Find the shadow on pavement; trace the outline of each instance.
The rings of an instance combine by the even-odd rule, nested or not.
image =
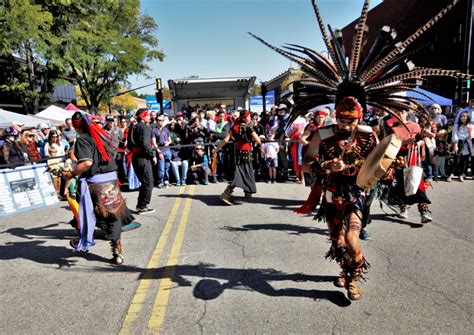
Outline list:
[[[47,241],[33,240],[34,241],[22,242],[8,242],[4,245],[0,245],[0,260],[4,260],[23,259],[42,264],[58,265],[58,269],[65,267],[73,267],[77,261],[69,258],[77,258],[79,255],[89,261],[109,262],[109,260],[100,256],[89,253],[74,253],[71,248],[43,245]]]
[[[293,210],[293,208],[288,208],[291,206],[298,206],[302,204],[302,200],[283,199],[269,198],[257,197],[255,196],[250,199],[246,199],[245,197],[241,196],[233,196],[234,205],[241,205],[245,203],[254,203],[260,204],[273,205],[272,209],[276,209],[283,210],[281,209]],[[167,194],[163,195],[160,195],[160,197],[174,198],[182,197],[180,198],[191,198],[202,202],[208,206],[228,206],[223,203],[219,198],[218,194],[214,195],[210,195],[194,194],[192,196],[187,194]]]
[[[412,228],[420,228],[424,226],[422,225],[424,224],[411,222],[404,219],[399,218],[394,214],[376,214],[372,215],[370,216],[371,220],[387,221],[410,226]],[[417,216],[416,215],[417,219],[419,218],[418,214]]]
[[[72,237],[76,235],[70,225],[64,226],[63,225],[64,229],[48,229],[50,228],[57,227],[67,222],[59,222],[40,227],[36,227],[27,229],[21,227],[11,228],[0,233],[1,234],[8,234],[22,238],[31,240],[36,239],[33,237],[40,237],[54,239],[64,239],[68,237]],[[70,227],[72,229],[66,229]]]
[[[21,227],[11,228],[0,233],[1,234],[9,234],[21,238],[32,240],[36,237],[51,239],[68,239],[73,237],[77,237],[77,234],[73,228],[66,222],[61,222],[39,227],[26,229]],[[94,232],[94,239],[105,240],[105,234],[102,230],[96,229]],[[50,229],[48,228],[58,227],[62,224],[65,224],[63,229]]]
[[[200,263],[196,265],[185,265],[167,266],[154,269],[152,274],[141,268],[126,266],[103,268],[96,269],[100,271],[135,272],[141,272],[140,278],[154,279],[159,280],[167,277],[179,286],[190,287],[194,284],[185,277],[197,277],[201,278],[194,288],[193,293],[194,297],[204,300],[210,300],[218,298],[225,290],[244,290],[257,292],[268,296],[277,297],[293,297],[308,298],[316,300],[325,299],[341,307],[347,307],[352,303],[346,297],[344,293],[337,291],[291,288],[276,289],[270,284],[273,282],[282,281],[303,282],[332,282],[338,277],[334,276],[328,276],[308,275],[300,273],[289,274],[272,269],[248,269],[216,268],[211,264]]]
[[[329,234],[327,229],[323,229],[316,227],[309,227],[297,225],[285,224],[250,224],[239,227],[224,226],[220,229],[227,230],[233,232],[245,232],[252,231],[265,230],[286,231],[289,235],[312,234],[317,234],[325,236]]]

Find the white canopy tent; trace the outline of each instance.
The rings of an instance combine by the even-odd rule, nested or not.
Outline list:
[[[12,112],[4,110],[5,109],[0,109],[0,128],[5,128],[11,126],[14,121],[16,121],[22,124],[26,127],[37,127],[39,123],[43,123],[46,121],[44,120],[36,117]]]
[[[428,105],[435,103],[439,104],[441,106],[452,106],[452,100],[436,94],[423,89],[422,89],[418,87],[415,89],[423,94],[421,94],[411,91],[407,91],[400,93],[395,93],[398,95],[405,96],[417,99],[418,100],[422,103]],[[429,99],[426,97],[427,95]]]
[[[73,117],[72,116],[75,112],[71,110],[66,110],[54,105],[49,106],[49,107],[34,116],[47,120],[48,120],[55,124],[63,124],[65,120],[65,119],[69,118]]]

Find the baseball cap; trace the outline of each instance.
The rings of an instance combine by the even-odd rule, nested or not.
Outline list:
[[[17,120],[13,121],[12,120],[12,125],[15,125],[20,127],[24,126],[24,123],[23,123],[19,121],[15,121]]]

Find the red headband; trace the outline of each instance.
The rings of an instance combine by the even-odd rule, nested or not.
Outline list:
[[[323,111],[316,111],[314,114],[314,116],[327,116],[327,113]]]
[[[242,119],[246,118],[251,115],[250,111],[247,111],[246,113],[239,117]]]
[[[150,114],[151,114],[149,110],[147,110],[143,111],[142,113],[140,113],[138,117],[142,119],[143,119],[150,116]]]

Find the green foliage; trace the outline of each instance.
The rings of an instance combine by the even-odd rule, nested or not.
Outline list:
[[[0,25],[0,57],[2,61],[2,70],[0,76],[0,86],[2,90],[20,98],[26,110],[36,109],[39,104],[48,100],[48,94],[52,88],[50,81],[44,79],[54,75],[54,69],[49,69],[47,56],[49,47],[48,41],[52,40],[50,30],[53,19],[51,13],[44,12],[41,6],[29,0],[6,0],[0,6],[0,16],[3,20]]]
[[[0,41],[0,55],[4,56],[8,56],[15,53],[21,57],[26,58],[28,52],[32,51],[40,55],[44,52],[47,46],[45,41],[49,39],[49,32],[52,21],[52,17],[51,13],[42,11],[42,7],[27,0],[7,0],[0,7],[0,16],[5,20],[0,26],[0,30],[2,38]]]
[[[257,96],[261,94],[261,84],[254,84],[251,90],[251,96]]]
[[[120,1],[108,1],[104,2],[88,1],[88,15],[77,18],[73,23],[68,26],[68,36],[65,47],[67,51],[64,57],[71,70],[69,77],[78,84],[89,109],[96,108],[103,99],[108,100],[128,78],[132,74],[141,73],[149,69],[147,62],[154,59],[162,60],[164,56],[163,52],[153,49],[158,46],[158,40],[153,36],[153,32],[157,27],[153,19],[146,15],[140,15],[139,10],[140,5],[138,0],[124,0]]]
[[[155,94],[153,93],[138,93],[135,91],[131,91],[130,94],[131,96],[142,99],[146,99],[147,94],[148,96],[152,96]]]
[[[88,108],[92,110],[97,108],[101,101],[107,101],[127,80],[130,75],[146,72],[149,68],[147,63],[154,59],[162,60],[164,55],[157,47],[159,42],[154,35],[157,26],[153,18],[139,13],[140,0],[106,0],[102,1],[88,0],[4,0],[0,6],[0,26],[0,55],[8,71],[0,71],[0,84],[2,89],[17,94],[27,106],[35,105],[48,96],[55,82],[62,79],[78,85]]]

